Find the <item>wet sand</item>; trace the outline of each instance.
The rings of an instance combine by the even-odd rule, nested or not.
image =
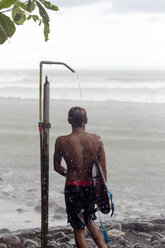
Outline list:
[[[113,221],[104,223],[104,227],[107,233],[111,240],[107,245],[107,247],[116,248],[123,248],[121,247],[130,248],[150,248],[148,247],[157,248],[165,248],[165,218],[160,219],[144,220],[137,220]],[[8,229],[0,229],[0,248],[15,247],[41,247],[41,233],[39,228],[34,229],[19,230],[11,233]],[[72,229],[69,225],[61,227],[53,227],[49,228],[48,241],[48,247],[53,248],[59,247],[64,248],[70,248],[75,247],[74,237]],[[96,246],[87,230],[86,232],[86,237],[87,243],[89,248],[94,248]]]

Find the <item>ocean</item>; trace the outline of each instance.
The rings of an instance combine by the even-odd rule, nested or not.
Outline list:
[[[106,153],[108,176],[108,187],[113,194],[113,198],[115,205],[115,213],[111,219],[122,220],[126,219],[164,217],[165,201],[165,151],[165,71],[128,71],[124,70],[104,71],[77,71],[81,90],[74,74],[66,70],[53,70],[44,69],[43,82],[47,74],[50,85],[50,120],[51,124],[50,135],[50,172],[49,195],[49,226],[67,225],[64,200],[64,178],[53,171],[53,161],[54,143],[57,137],[68,133],[72,130],[67,122],[67,111],[73,106],[83,106],[87,111],[88,116],[87,131],[99,134],[103,141]],[[39,70],[23,70],[7,71],[0,72],[0,142],[1,146],[0,151],[0,228],[8,228],[12,230],[40,227],[40,146],[38,125],[39,119]],[[105,214],[102,219],[106,221],[111,218]]]

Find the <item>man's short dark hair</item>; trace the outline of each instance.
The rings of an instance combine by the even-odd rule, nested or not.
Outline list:
[[[69,110],[68,115],[68,120],[71,125],[76,128],[77,127],[81,127],[85,124],[87,123],[87,114],[85,109],[80,107],[73,107]]]

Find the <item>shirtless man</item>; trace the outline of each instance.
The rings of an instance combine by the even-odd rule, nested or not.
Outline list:
[[[68,216],[68,220],[73,228],[75,237],[75,242],[78,248],[87,248],[84,232],[85,226],[87,226],[96,244],[100,248],[104,248],[106,247],[100,232],[97,226],[94,222],[96,218],[95,214],[93,189],[92,172],[93,165],[95,160],[98,159],[102,168],[105,179],[107,181],[107,175],[105,158],[105,154],[103,144],[100,137],[94,134],[88,133],[85,130],[85,125],[87,122],[87,115],[85,109],[78,107],[72,107],[68,113],[68,121],[72,126],[72,133],[68,135],[58,137],[55,144],[54,161],[54,169],[61,175],[66,177],[65,191],[65,195],[66,211]],[[65,161],[67,166],[66,170],[61,164],[62,157]]]

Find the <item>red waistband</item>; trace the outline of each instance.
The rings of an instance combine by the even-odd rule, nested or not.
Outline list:
[[[93,181],[87,180],[85,181],[66,181],[66,185],[77,186],[88,186],[93,185]]]

